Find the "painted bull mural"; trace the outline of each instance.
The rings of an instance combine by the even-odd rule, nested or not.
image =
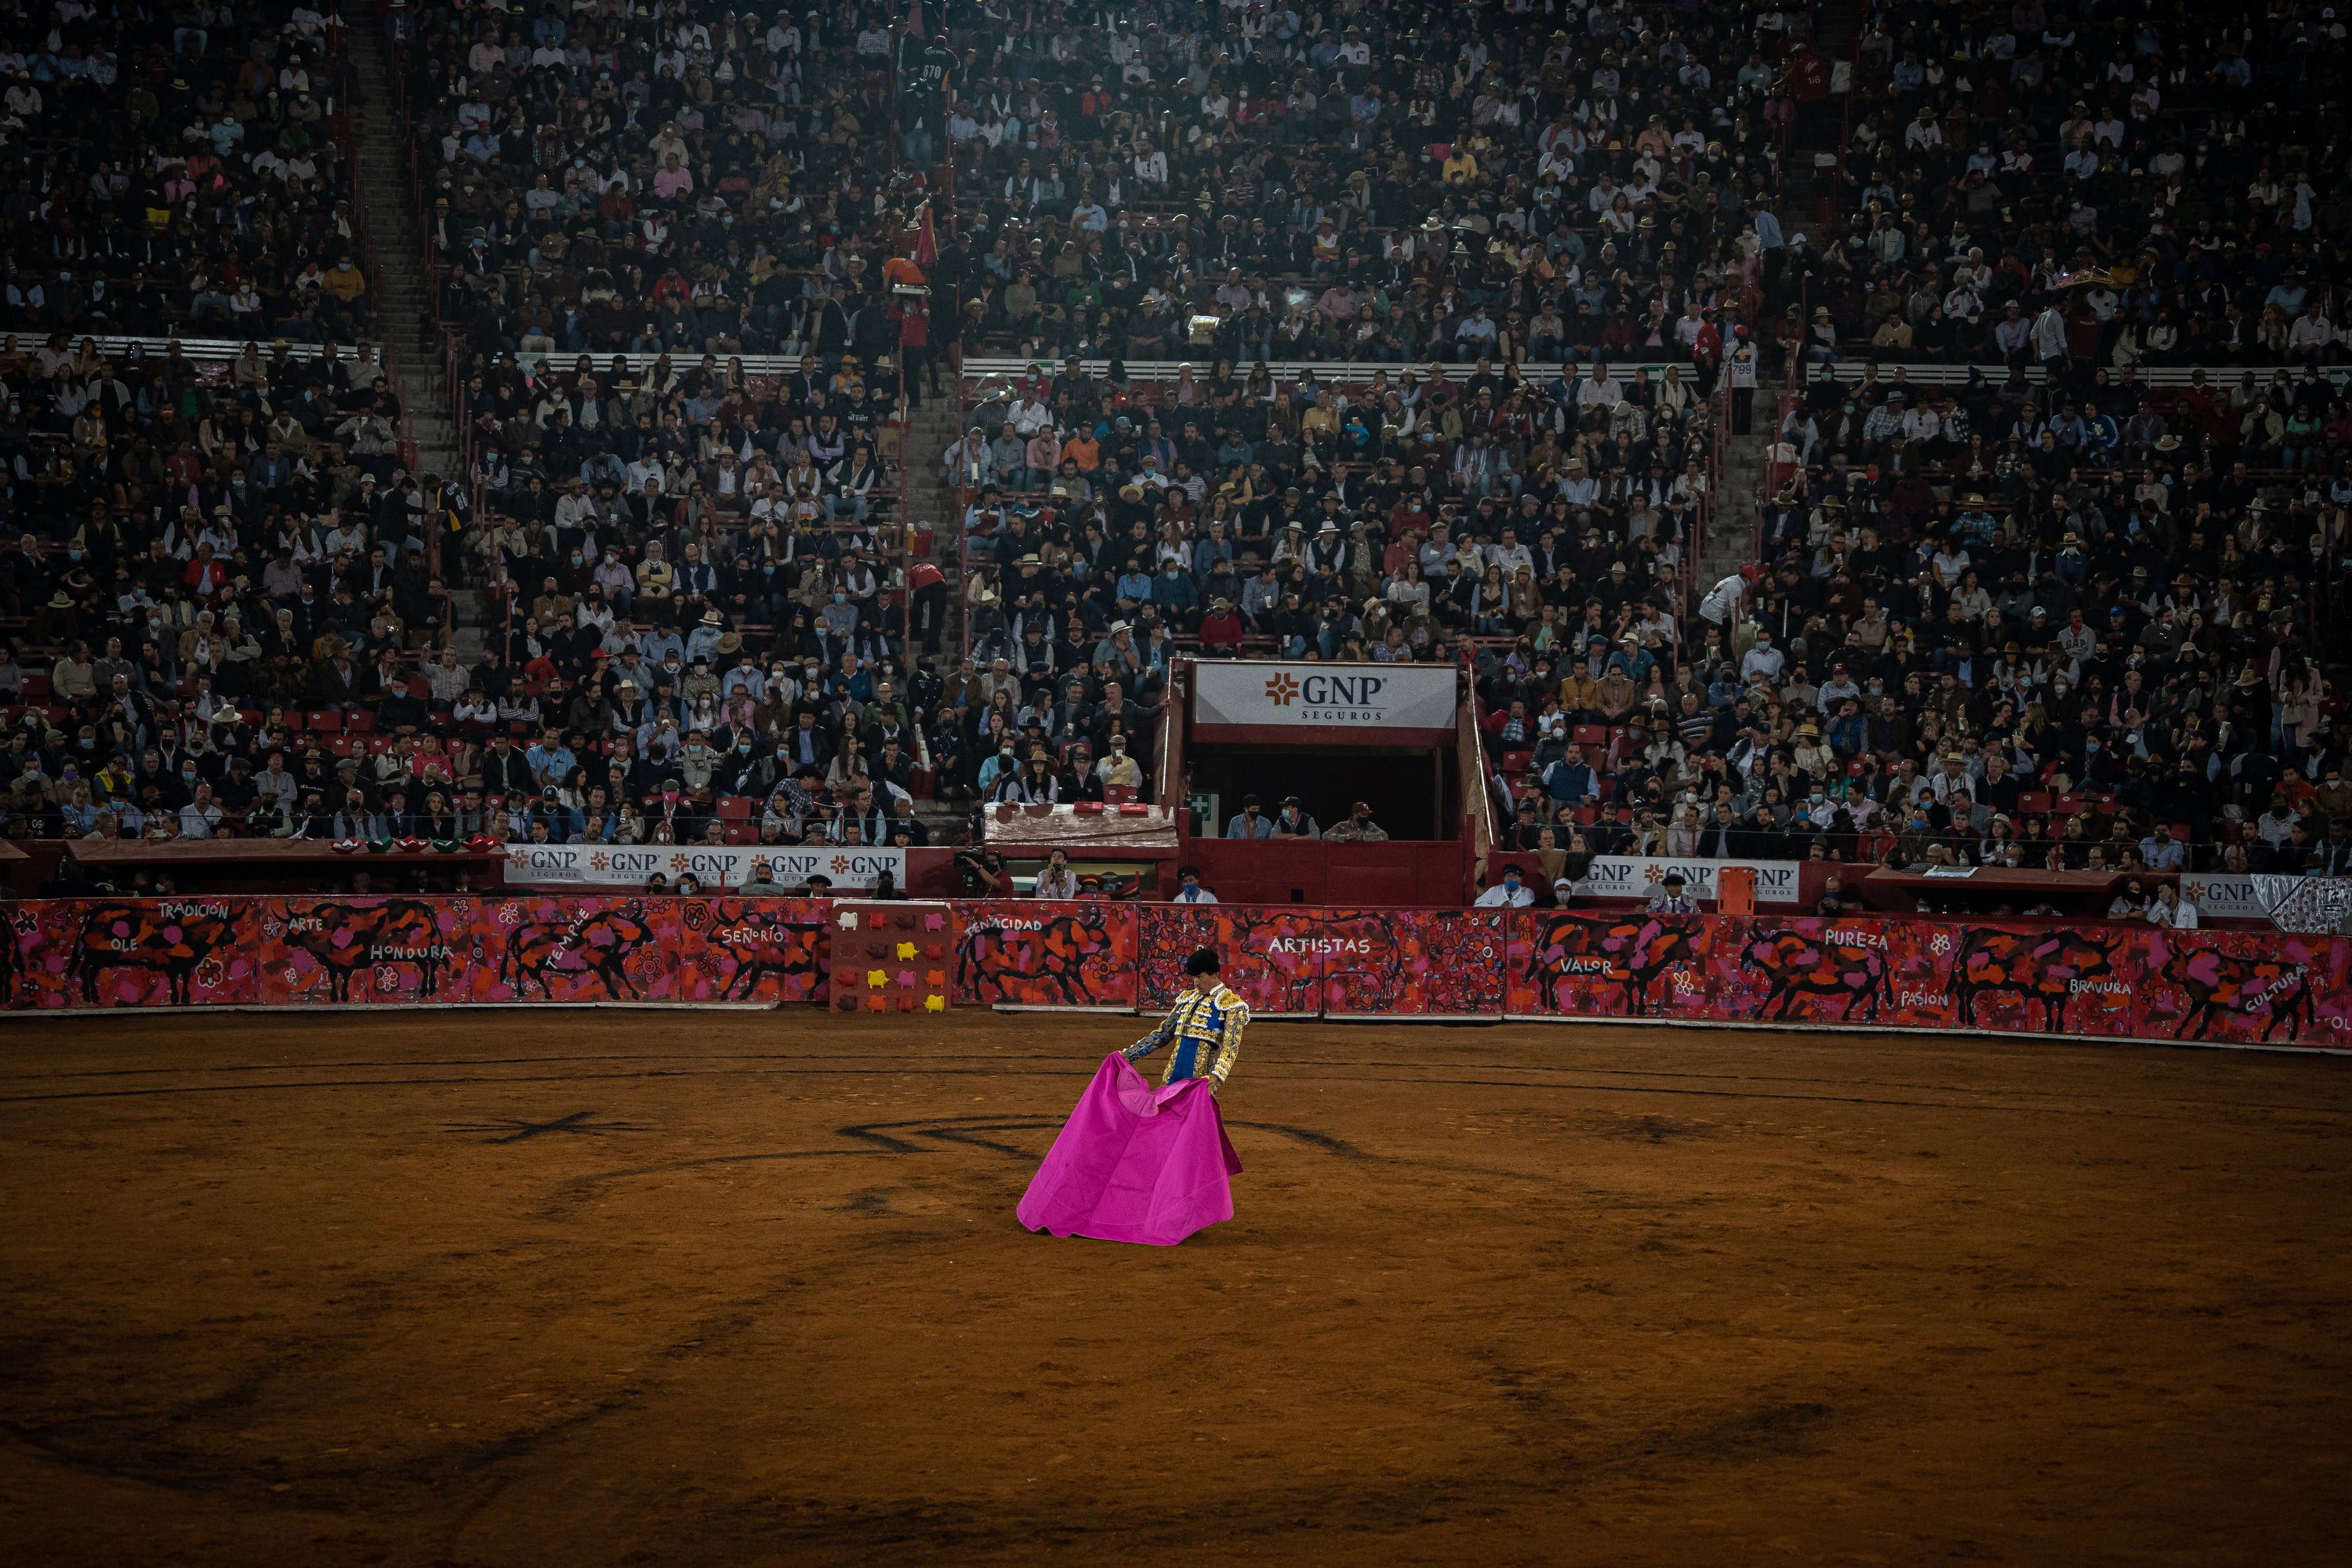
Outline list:
[[[192,983],[202,969],[222,964],[237,942],[237,920],[230,906],[220,901],[197,904],[162,900],[98,903],[87,909],[76,942],[71,969],[86,1005],[99,1005],[101,978],[122,970],[150,971],[163,978],[170,1005],[190,1005]]]
[[[367,905],[324,902],[311,905],[287,922],[286,942],[311,955],[327,979],[330,1001],[349,1002],[353,974],[383,965],[414,966],[419,973],[419,996],[432,999],[439,989],[440,973],[452,956],[443,942],[436,906],[415,899],[391,899]]]
[[[826,974],[827,930],[819,905],[814,918],[795,918],[802,906],[777,906],[749,900],[687,904],[684,914],[686,929],[700,940],[703,961],[699,967],[711,977],[709,999],[728,1001],[820,999]]]
[[[1746,969],[1764,988],[1759,1017],[1774,1021],[1787,1020],[1801,1008],[1808,1018],[1822,1017],[1850,1023],[1865,1017],[1875,1020],[1890,1000],[1889,965],[1884,933],[1874,929],[1823,923],[1818,931],[1797,926],[1759,930],[1745,944]]]
[[[2216,1026],[2235,1017],[2250,1027],[2260,1018],[2259,1039],[2266,1044],[2284,1025],[2287,1040],[2294,1041],[2315,1023],[2311,965],[2284,957],[2242,958],[2209,946],[2186,944],[2170,942],[2159,973],[2185,994],[2190,1009],[2182,1027],[2183,1038],[2211,1039]]]
[[[2039,1002],[2042,1030],[2062,1033],[2067,1026],[2069,1003],[2088,990],[2121,987],[2127,984],[2115,968],[2116,942],[2100,935],[2064,929],[2044,931],[1981,929],[1967,932],[1953,961],[1951,987],[1957,1024],[1977,1026],[1979,1003],[1987,996],[2011,998],[2019,1005],[2021,1017],[2030,1022],[2033,1005]]]
[[[1131,949],[1123,954],[1111,921],[1115,912],[1097,909],[1024,919],[1017,914],[981,917],[967,924],[957,942],[957,996],[981,1005],[1115,1006],[1132,1005],[1133,982],[1119,970],[1133,962]]]
[[[555,973],[596,980],[608,1000],[639,1000],[641,995],[628,972],[629,959],[653,938],[641,902],[632,900],[616,906],[591,910],[568,921],[527,921],[514,927],[508,935],[500,964],[500,979],[520,999],[528,999],[534,984],[544,1000],[556,1000],[550,976]]]
[[[1547,918],[1536,939],[1533,977],[1539,1005],[1546,1011],[1568,1011],[1569,982],[1601,982],[1622,990],[1622,1008],[1626,1016],[1644,1016],[1667,1002],[1661,984],[1678,968],[1695,963],[1699,956],[1694,940],[1700,928],[1696,917],[1631,916],[1619,918],[1559,915]]]

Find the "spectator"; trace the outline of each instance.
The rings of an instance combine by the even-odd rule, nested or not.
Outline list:
[[[1295,795],[1286,798],[1273,819],[1273,838],[1318,840],[1324,836],[1315,819],[1305,812],[1300,798]]]
[[[1242,810],[1230,820],[1226,834],[1229,838],[1250,839],[1269,839],[1276,837],[1274,820],[1262,815],[1260,799],[1253,794],[1244,796]]]
[[[1522,868],[1514,861],[1503,865],[1501,880],[1483,892],[1476,900],[1477,907],[1525,908],[1534,904],[1533,892],[1522,883]]]
[[[1213,904],[1219,901],[1214,894],[1202,885],[1199,870],[1196,867],[1187,865],[1179,868],[1180,889],[1171,901],[1199,904]]]
[[[1078,880],[1068,864],[1066,853],[1058,847],[1049,852],[1047,866],[1036,877],[1033,895],[1035,899],[1066,900],[1076,898],[1079,887]]]

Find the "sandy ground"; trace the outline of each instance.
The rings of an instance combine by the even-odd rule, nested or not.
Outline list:
[[[15,1563],[495,1564],[1184,1563],[2311,1563],[2341,1560],[2352,1413],[2349,1062],[2239,1053],[1598,1026],[1257,1026],[1224,1109],[1243,1160],[1235,1220],[1170,1250],[1027,1236],[1011,1212],[1038,1157],[1102,1053],[1139,1032],[1133,1020],[1008,1018],[838,1025],[821,1016],[564,1012],[12,1022],[0,1036],[0,1533]]]

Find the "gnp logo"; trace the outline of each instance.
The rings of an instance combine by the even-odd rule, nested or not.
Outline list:
[[[1288,710],[1296,703],[1297,717],[1322,722],[1379,722],[1386,716],[1389,705],[1380,700],[1380,694],[1390,682],[1387,677],[1372,675],[1338,675],[1317,671],[1306,674],[1303,678],[1286,670],[1278,672],[1266,680],[1265,697],[1274,707]]]

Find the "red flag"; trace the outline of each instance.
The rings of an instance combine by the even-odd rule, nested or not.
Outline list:
[[[927,201],[920,210],[918,227],[918,234],[912,258],[918,265],[927,268],[936,263],[939,258],[930,205]]]

